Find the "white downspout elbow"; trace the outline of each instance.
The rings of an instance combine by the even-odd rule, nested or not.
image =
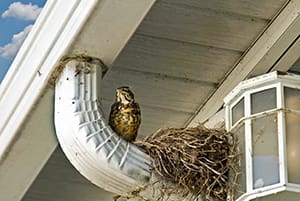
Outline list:
[[[67,157],[76,169],[89,180],[93,183],[111,192],[121,194],[133,190],[138,185],[142,183],[148,183],[151,176],[150,164],[150,160],[149,156],[137,147],[119,137],[110,127],[105,120],[100,107],[100,101],[102,74],[102,69],[104,66],[100,60],[96,59],[92,59],[91,61],[87,62],[72,60],[66,64],[60,76],[57,80],[55,88],[55,125],[57,137],[62,148]]]

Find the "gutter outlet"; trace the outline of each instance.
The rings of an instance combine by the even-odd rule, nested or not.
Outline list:
[[[57,137],[61,147],[67,157],[76,169],[90,181],[100,187],[111,192],[121,194],[131,191],[138,185],[148,183],[151,177],[150,162],[150,157],[143,151],[136,146],[126,141],[117,135],[108,125],[100,108],[102,71],[105,67],[99,59],[94,58],[90,61],[79,61],[75,59],[68,62],[56,82],[55,89],[55,125]]]

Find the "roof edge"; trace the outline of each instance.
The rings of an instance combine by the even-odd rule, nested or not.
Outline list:
[[[48,0],[45,6],[28,36],[24,42],[12,64],[8,72],[0,86],[0,106],[2,113],[0,119],[0,200],[20,201],[46,162],[57,145],[57,141],[54,135],[52,119],[52,110],[53,91],[44,89],[48,86],[48,80],[51,75],[56,63],[65,52],[88,18],[96,4],[98,0],[79,1],[81,0],[64,1]],[[40,115],[45,116],[44,112],[49,113],[49,117],[43,118],[41,122],[36,121]],[[27,129],[31,126],[37,129]],[[35,118],[35,122],[31,121]]]
[[[0,107],[3,115],[0,116],[0,164],[3,155],[7,150],[19,128],[19,127],[26,118],[35,103],[42,94],[44,88],[48,85],[48,80],[57,62],[68,48],[68,44],[71,44],[72,40],[78,32],[90,14],[97,1],[96,0],[88,1],[61,1],[49,0],[46,4],[35,24],[32,30],[26,39],[11,66],[0,87]]]

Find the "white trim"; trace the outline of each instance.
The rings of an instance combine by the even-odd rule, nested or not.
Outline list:
[[[245,155],[246,179],[246,186],[247,192],[248,192],[252,191],[253,187],[253,176],[252,171],[253,167],[252,154],[252,123],[251,119],[245,119],[244,124],[245,122]],[[245,113],[245,117],[247,117],[251,115],[251,104],[250,93],[246,92],[244,94],[245,105],[244,103]]]
[[[284,191],[288,191],[293,192],[300,193],[300,185],[288,184],[286,186],[282,185],[274,185],[264,189],[255,191],[248,193],[246,193],[239,197],[236,201],[247,201],[254,200],[258,198],[270,195],[279,193]]]
[[[239,197],[236,201],[247,201],[252,200],[256,198],[263,197],[272,194],[278,193],[286,190],[286,187],[284,186],[277,185],[273,185],[266,188],[265,187],[262,191],[261,189],[255,191],[249,192],[251,193],[246,193]]]
[[[287,183],[286,188],[288,191],[296,192],[300,193],[300,185],[298,184],[291,183]]]
[[[231,128],[230,124],[228,129],[233,130],[244,121],[245,125],[245,135],[246,143],[245,141],[246,164],[246,174],[247,192],[236,200],[249,200],[268,195],[285,190],[289,191],[300,192],[300,185],[296,184],[288,183],[287,172],[286,150],[285,121],[284,117],[286,112],[292,112],[296,114],[300,114],[300,111],[287,108],[285,108],[284,99],[284,87],[296,88],[300,89],[300,76],[287,73],[282,74],[275,72],[270,73],[250,79],[242,82],[236,87],[233,90],[226,98],[225,103],[226,109],[228,110],[240,100],[244,97],[245,103],[245,116],[235,123]],[[278,144],[279,166],[279,175],[280,179],[279,183],[255,189],[253,188],[252,143],[252,130],[251,120],[263,116],[269,115],[273,114],[277,115]],[[273,88],[276,88],[276,107],[272,109],[258,113],[252,114],[250,110],[251,104],[251,94]],[[226,125],[231,122],[232,114],[228,111],[226,118]]]
[[[251,89],[249,89],[245,86],[240,87],[240,85],[233,90],[235,92],[233,92],[226,97],[225,106],[229,105],[228,120],[228,129],[231,129],[237,126],[241,121],[245,121],[246,119],[250,119],[255,118],[257,115],[258,117],[267,113],[271,113],[277,110],[278,107],[272,109],[266,112],[265,111],[260,113],[251,114],[250,108],[247,108],[249,114],[247,116],[246,113],[246,109],[245,105],[246,103],[244,101],[244,117],[243,117],[232,125],[232,109],[239,101],[247,96],[257,92],[267,90],[273,88],[277,88],[279,83],[275,83],[275,84],[264,86],[257,88],[252,84],[249,87],[251,86]],[[263,81],[261,85],[266,85]]]
[[[253,92],[258,91],[265,87],[265,89],[271,88],[271,84],[276,83],[279,81],[275,79],[284,80],[285,85],[286,84],[291,84],[292,86],[300,84],[299,79],[300,81],[300,75],[299,75],[288,73],[281,74],[280,72],[276,71],[270,73],[261,75],[241,82],[235,87],[232,90],[225,98],[224,96],[224,101],[225,105],[230,104],[231,104],[231,101],[236,99],[234,97],[238,96],[238,97],[246,90],[251,90],[251,93],[255,93]]]
[[[287,183],[287,168],[284,167],[287,167],[286,152],[286,138],[285,119],[285,112],[284,110],[280,110],[279,112],[278,110],[278,120],[277,124],[278,134],[278,142],[279,160],[280,182],[282,185]],[[277,108],[285,108],[284,99],[284,95],[283,84],[279,82],[279,86],[277,88]]]
[[[230,130],[232,126],[231,127],[232,123],[232,120],[231,115],[232,117],[231,112],[231,108],[229,107],[225,107],[225,128],[226,130]],[[226,120],[227,118],[227,122]]]

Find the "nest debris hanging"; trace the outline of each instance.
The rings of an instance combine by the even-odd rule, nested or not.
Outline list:
[[[102,75],[103,75],[107,72],[108,68],[103,62],[101,59],[95,57],[89,56],[86,54],[75,54],[71,55],[66,55],[62,57],[59,61],[57,65],[48,82],[50,86],[54,87],[55,85],[55,83],[58,77],[66,66],[67,63],[73,60],[77,61],[78,62],[83,62],[88,63],[94,61],[92,60],[97,60],[101,65],[102,71]],[[77,72],[78,74],[81,70],[85,70],[80,68],[78,65],[76,70],[79,72]]]
[[[238,173],[238,168],[237,161],[238,155],[235,141],[232,135],[223,130],[213,129],[209,129],[201,125],[194,128],[175,128],[161,129],[146,138],[142,141],[135,142],[135,144],[148,152],[151,158],[154,171],[162,180],[173,184],[171,188],[166,194],[174,193],[174,185],[177,189],[181,189],[181,195],[186,197],[189,193],[196,199],[200,197],[206,200],[210,200],[212,198],[216,198],[220,200],[226,200],[230,192],[233,198],[235,183]],[[231,174],[229,179],[229,173]]]

